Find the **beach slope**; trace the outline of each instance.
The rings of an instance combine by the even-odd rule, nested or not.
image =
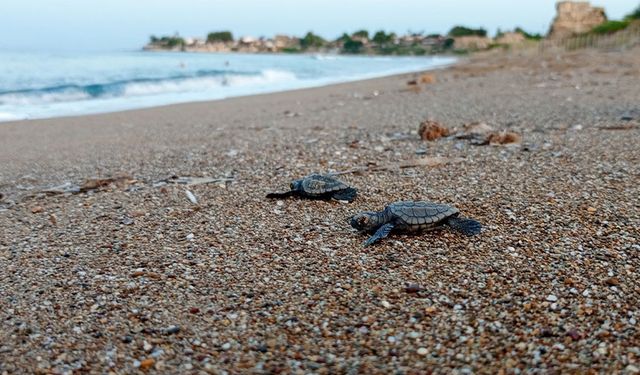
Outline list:
[[[408,87],[411,74],[281,93],[98,115],[0,124],[0,373],[61,373],[72,371],[132,373],[149,370],[160,372],[417,373],[422,371],[495,373],[536,368],[542,371],[638,372],[640,301],[640,216],[639,212],[640,140],[640,49],[619,52],[588,51],[540,56],[496,55],[474,58],[455,67],[432,72],[435,82]],[[445,229],[416,236],[393,235],[374,247],[361,247],[366,237],[350,229],[348,218],[359,211],[380,209],[397,200],[425,200],[450,204],[484,224],[480,236],[466,237]],[[355,203],[264,199],[268,192],[286,189],[290,181],[311,172],[347,172],[339,177],[360,190]],[[466,123],[482,122],[499,132],[515,132],[523,141],[509,145],[486,145],[452,137],[423,142],[417,134],[418,125],[429,118],[458,133]]]

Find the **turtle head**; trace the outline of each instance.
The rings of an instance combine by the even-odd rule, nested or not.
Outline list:
[[[302,190],[302,179],[298,179],[300,180],[295,180],[290,183],[290,189],[293,191],[298,191]]]
[[[357,214],[350,218],[350,225],[359,231],[372,231],[376,229],[380,226],[378,219],[378,214],[375,212],[363,212],[358,214]]]

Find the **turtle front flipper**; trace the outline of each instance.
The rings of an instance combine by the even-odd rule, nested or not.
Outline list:
[[[481,231],[482,225],[477,221],[473,219],[456,217],[451,217],[446,220],[445,224],[449,226],[453,229],[462,233],[468,236],[479,234]]]
[[[276,199],[279,198],[285,198],[290,197],[296,195],[297,191],[293,190],[285,192],[278,193],[280,192],[278,192],[270,193],[266,195],[266,198]]]
[[[357,190],[354,188],[351,187],[335,192],[332,196],[333,199],[338,200],[351,202],[356,198],[357,194]]]
[[[366,242],[365,240],[364,246],[366,247],[384,238],[386,238],[394,227],[394,225],[390,223],[387,223],[379,228]]]

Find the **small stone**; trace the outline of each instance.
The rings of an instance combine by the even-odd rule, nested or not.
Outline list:
[[[193,233],[191,233],[187,235],[186,238],[188,241],[192,241],[195,237]]]
[[[427,349],[423,347],[419,347],[421,348],[418,348],[417,353],[418,355],[425,356],[429,353]]]
[[[426,120],[419,125],[418,133],[422,140],[434,141],[435,140],[442,137],[447,137],[450,133],[449,129],[439,123],[435,121],[430,120]]]
[[[381,303],[381,304],[384,308],[388,308],[387,309],[391,307],[391,305],[388,301],[384,300]]]
[[[149,342],[145,340],[143,343],[143,347],[144,351],[151,351],[153,347]]]
[[[564,345],[561,343],[555,343],[553,346],[553,348],[558,350],[561,351],[565,350],[565,345]]]
[[[389,336],[387,339],[388,342],[391,343],[395,343],[397,340],[395,336]]]
[[[189,312],[192,314],[198,314],[200,311],[200,309],[196,307],[193,307],[189,309]]]
[[[165,334],[168,335],[176,334],[176,333],[180,332],[180,327],[175,325],[173,326],[171,326],[166,329],[165,330]]]
[[[140,217],[145,215],[145,211],[139,210],[134,210],[136,211],[132,211],[130,214],[131,217]]]
[[[126,335],[122,337],[121,340],[124,343],[131,343],[133,341],[133,337],[129,335]]]
[[[155,364],[155,360],[153,358],[149,358],[140,362],[140,369],[146,370],[150,368]]]
[[[231,344],[227,342],[228,343],[224,343],[221,347],[221,349],[226,351],[230,349],[231,349]]]
[[[405,292],[408,293],[417,293],[423,290],[424,289],[417,284],[408,284],[405,288]]]
[[[551,294],[547,296],[546,300],[550,302],[556,302],[558,300],[557,296]]]
[[[125,216],[121,221],[122,224],[125,225],[130,225],[134,223],[134,221],[131,217]]]
[[[626,368],[625,366],[625,372],[628,374],[639,374],[640,372],[640,368],[633,364],[629,364]]]
[[[198,204],[198,201],[196,197],[191,191],[187,190],[185,190],[185,194],[190,202],[193,204]]]
[[[606,278],[605,283],[609,286],[619,286],[620,284],[620,282],[618,278],[614,277],[611,277],[607,279]]]
[[[576,341],[580,340],[582,336],[577,330],[573,329],[571,330],[570,330],[565,334],[568,336],[574,341]]]
[[[43,212],[44,210],[45,209],[41,206],[35,206],[31,208],[31,212],[34,214]]]
[[[593,207],[589,207],[588,206],[587,211],[591,213],[595,213],[597,210],[597,209]]]

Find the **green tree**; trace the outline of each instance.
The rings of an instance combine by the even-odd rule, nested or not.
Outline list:
[[[369,32],[366,30],[360,30],[358,31],[357,31],[352,34],[352,38],[369,38]]]
[[[211,43],[218,42],[229,42],[233,41],[233,36],[231,32],[229,31],[219,31],[217,32],[212,32],[207,35],[207,42]]]
[[[629,25],[630,21],[607,21],[593,28],[590,32],[597,34],[610,34],[625,29]]]
[[[484,28],[474,29],[462,26],[455,26],[449,31],[448,36],[452,37],[471,36],[478,36],[485,37],[487,34],[487,32]]]
[[[351,39],[350,39],[345,42],[344,43],[343,48],[343,52],[346,53],[356,54],[362,52],[362,50],[364,46],[362,42]]]
[[[157,40],[159,44],[160,44],[166,47],[172,48],[178,46],[183,46],[185,43],[184,39],[176,35],[177,36],[164,36]]]
[[[336,42],[341,43],[343,43],[351,39],[349,35],[345,33],[344,32],[341,36],[336,39]]]
[[[380,30],[375,33],[373,37],[372,41],[379,45],[382,45],[393,42],[395,38],[395,34],[393,33],[386,34],[383,30]]]
[[[520,27],[516,27],[514,30],[514,32],[522,34],[526,39],[533,40],[540,40],[542,39],[542,35],[539,33],[535,34],[531,34],[527,32]]]
[[[444,49],[449,49],[453,48],[455,42],[453,38],[448,38],[444,41],[443,46]]]
[[[639,20],[640,18],[640,5],[638,5],[638,6],[632,13],[628,14],[625,18],[625,20],[630,21],[635,20]]]
[[[301,39],[300,40],[300,45],[302,49],[314,48],[318,48],[323,46],[326,42],[323,38],[315,34],[314,34],[310,31]]]

